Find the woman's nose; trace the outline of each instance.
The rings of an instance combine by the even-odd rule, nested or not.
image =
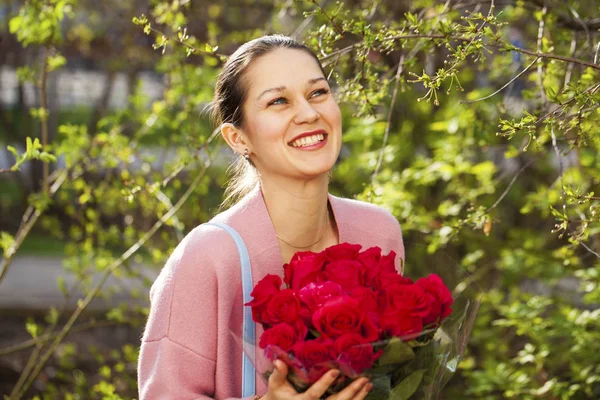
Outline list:
[[[320,114],[314,108],[310,103],[310,102],[305,100],[299,103],[297,112],[295,117],[294,122],[298,124],[307,123],[311,123],[316,121],[320,118]]]

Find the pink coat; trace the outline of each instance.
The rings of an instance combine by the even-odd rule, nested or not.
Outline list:
[[[235,337],[241,337],[242,315],[243,308],[239,259],[237,248],[228,233],[218,227],[201,225],[189,233],[173,252],[150,291],[151,304],[150,313],[142,340],[138,368],[139,399],[224,399],[241,398],[242,346]],[[261,191],[258,186],[240,202],[228,210],[214,217],[212,221],[226,223],[235,229],[242,237],[247,247],[252,268],[253,284],[269,273],[284,276],[278,242]],[[339,231],[339,242],[359,243],[365,249],[372,246],[380,246],[384,255],[393,249],[397,254],[396,265],[400,268],[400,258],[404,259],[404,247],[399,223],[391,214],[382,208],[368,203],[336,197],[330,194],[329,199]],[[257,373],[257,395],[266,394],[266,381]],[[256,335],[257,341],[263,329],[257,325]]]

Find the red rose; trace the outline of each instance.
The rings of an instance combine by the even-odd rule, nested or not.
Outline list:
[[[394,270],[395,271],[380,271],[378,275],[374,278],[373,283],[373,287],[379,290],[387,290],[388,287],[392,285],[399,284],[404,285],[413,283],[412,279],[404,277]]]
[[[298,359],[308,371],[313,366],[318,364],[335,360],[336,356],[333,346],[333,341],[327,338],[317,338],[319,339],[298,342],[294,344],[292,350],[296,359]]]
[[[430,308],[431,300],[430,296],[422,287],[415,284],[394,284],[386,287],[384,297],[384,313],[388,311],[398,311],[405,315],[422,318],[426,316],[431,312]]]
[[[395,266],[395,261],[396,253],[393,251],[386,255],[381,257],[377,257],[378,250],[380,253],[380,248],[371,248],[362,253],[368,253],[364,255],[360,254],[358,258],[364,264],[364,285],[370,287],[380,290],[393,283],[412,283],[412,280],[401,276]],[[375,260],[379,260],[376,264]],[[369,253],[366,252],[371,249]]]
[[[330,299],[340,296],[342,293],[342,288],[339,284],[329,281],[321,283],[310,283],[298,291],[298,297],[307,307],[311,313],[321,306]]]
[[[264,313],[264,321],[268,324],[274,324],[282,322],[293,323],[299,319],[300,303],[295,291],[291,289],[283,289],[272,296],[268,304]]]
[[[346,334],[336,339],[334,345],[335,350],[338,355],[338,359],[342,364],[350,365],[354,373],[353,376],[362,374],[361,373],[366,369],[370,368],[383,352],[382,350],[375,352],[372,344],[361,336],[356,334]]]
[[[452,310],[451,305],[453,304],[453,300],[451,292],[445,285],[439,276],[435,274],[430,274],[429,276],[418,280],[415,284],[421,287],[428,293],[433,296],[434,300],[431,302],[430,313],[424,317],[424,324],[427,325],[434,323],[439,324],[444,319],[451,314]]]
[[[335,260],[328,263],[325,267],[325,277],[329,280],[338,283],[343,289],[347,291],[362,285],[362,278],[361,280],[363,266],[360,262],[352,260]]]
[[[327,302],[313,314],[312,321],[313,325],[318,332],[327,337],[336,338],[348,333],[355,333],[360,335],[369,341],[376,341],[379,337],[379,331],[377,327],[367,315],[364,310],[360,309],[358,301],[349,297],[338,297]]]
[[[252,300],[244,305],[252,307],[253,321],[265,324],[264,315],[268,303],[274,295],[280,291],[282,282],[280,277],[272,274],[268,274],[258,282],[251,293],[253,300]]]
[[[264,331],[260,338],[259,345],[260,348],[264,349],[268,346],[275,346],[284,351],[289,351],[299,340],[303,340],[306,332],[301,336],[302,332],[299,331],[298,326],[299,325],[293,326],[287,323],[279,323]]]
[[[341,243],[340,244],[328,247],[325,251],[326,256],[327,260],[331,261],[338,260],[352,260],[356,258],[362,246],[357,244]]]
[[[377,268],[379,265],[381,258],[381,248],[376,246],[367,249],[361,252],[356,258],[357,261],[361,262],[366,269]]]
[[[342,294],[342,290],[341,286],[333,282],[328,281],[321,283],[310,283],[298,291],[298,297],[301,302],[300,315],[306,325],[312,328],[312,316],[315,310],[316,310],[329,300],[337,297]]]
[[[396,252],[392,250],[386,255],[381,257],[380,263],[380,267],[381,271],[396,272],[397,272],[397,270],[395,264]]]
[[[317,282],[322,274],[325,261],[325,255],[323,252],[319,253],[309,252],[296,252],[289,263],[284,265],[284,281],[288,287],[297,290],[312,282]]]
[[[349,296],[354,299],[358,301],[359,308],[363,310],[367,313],[378,313],[378,301],[377,296],[375,292],[369,288],[365,287],[357,287],[349,291]]]
[[[401,337],[405,340],[411,339],[417,336],[423,329],[423,318],[429,314],[431,309],[430,307],[432,296],[426,292],[421,287],[414,284],[394,284],[386,287],[385,291],[382,297],[382,307],[383,311],[379,320],[381,328],[389,335]]]
[[[390,336],[395,336],[405,341],[411,340],[419,336],[423,330],[423,325],[422,318],[410,316],[397,311],[391,311],[383,314],[380,319],[380,325],[382,330]]]

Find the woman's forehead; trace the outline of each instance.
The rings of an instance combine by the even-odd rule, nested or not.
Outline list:
[[[304,85],[308,85],[317,78],[323,77],[322,71],[314,58],[304,50],[294,49],[280,48],[258,58],[253,61],[246,72],[245,80],[248,85],[248,92],[250,96],[257,96],[264,91],[271,88]]]

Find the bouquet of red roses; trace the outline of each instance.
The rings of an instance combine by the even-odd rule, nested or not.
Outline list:
[[[251,293],[253,300],[245,305],[252,307],[253,320],[263,325],[264,331],[259,340],[259,346],[270,361],[281,358],[289,367],[288,379],[299,392],[305,390],[331,368],[336,368],[342,372],[329,391],[337,393],[359,376],[369,376],[374,386],[368,398],[407,399],[414,395],[420,398],[434,398],[448,369],[452,372],[457,362],[456,358],[451,359],[447,344],[453,339],[440,328],[452,313],[453,298],[451,292],[438,275],[431,274],[414,282],[399,274],[394,263],[395,251],[383,256],[378,246],[361,251],[362,245],[344,243],[328,248],[321,252],[298,252],[284,268],[284,279],[269,274],[258,282]],[[266,379],[273,372],[271,368],[263,372]]]

